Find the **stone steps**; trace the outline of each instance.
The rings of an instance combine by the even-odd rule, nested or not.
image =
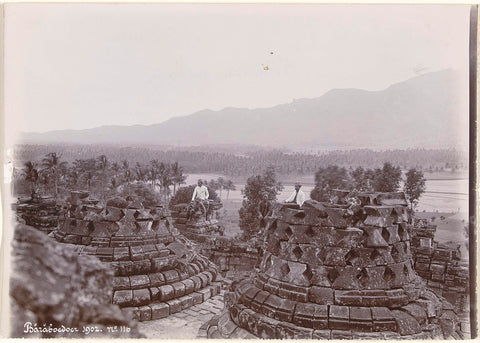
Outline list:
[[[213,282],[213,283],[197,291],[166,301],[155,301],[145,306],[133,307],[123,307],[121,311],[130,314],[133,319],[140,321],[145,321],[161,319],[184,310],[192,306],[200,304],[219,294],[221,289],[221,282]]]

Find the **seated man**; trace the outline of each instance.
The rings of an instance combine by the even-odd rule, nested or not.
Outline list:
[[[191,201],[197,203],[201,207],[207,221],[207,210],[205,206],[206,202],[208,206],[208,201],[209,195],[208,188],[204,185],[202,180],[200,179],[199,179],[193,193]]]
[[[295,189],[289,197],[289,198],[285,200],[285,202],[290,203],[295,203],[299,205],[300,206],[302,206],[305,201],[306,197],[304,192],[301,190],[299,189],[303,186],[301,184],[297,183],[295,185]]]

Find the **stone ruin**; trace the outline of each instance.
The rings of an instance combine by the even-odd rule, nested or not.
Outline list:
[[[173,206],[171,214],[174,221],[174,225],[183,235],[197,243],[202,254],[218,266],[221,275],[227,278],[223,280],[226,283],[249,275],[260,262],[261,254],[261,250],[259,245],[251,242],[242,242],[232,237],[224,237],[224,228],[219,224],[218,217],[218,212],[222,207],[221,202],[211,202],[206,216],[202,211],[198,209],[189,215],[189,204],[180,204]]]
[[[413,258],[415,262],[415,269],[418,275],[427,280],[428,287],[438,295],[444,297],[452,304],[453,304],[458,312],[468,311],[469,305],[469,270],[468,261],[463,261],[459,250],[450,247],[439,243],[434,240],[436,229],[436,225],[428,224],[428,221],[424,219],[415,219],[411,243]]]
[[[209,322],[206,328],[208,338],[245,338],[376,339],[406,338],[413,339],[438,338],[461,338],[457,316],[451,304],[426,288],[424,281],[415,273],[410,244],[412,227],[404,193],[360,193],[358,197],[362,204],[352,208],[344,200],[345,194],[340,193],[336,204],[330,204],[307,200],[302,207],[278,203],[264,233],[264,252],[259,272],[251,278],[233,284],[225,298],[226,308],[223,313]]]
[[[216,236],[223,236],[224,228],[219,224],[218,217],[218,212],[223,206],[221,202],[209,201],[209,203],[206,216],[199,207],[192,210],[190,208],[190,204],[175,204],[171,210],[171,215],[173,219],[174,226],[178,229],[181,234],[190,239],[198,243],[202,243],[207,242]]]
[[[72,192],[69,201],[70,205],[63,224],[55,231],[54,236],[58,241],[78,245],[78,252],[82,255],[92,255],[109,265],[114,274],[111,301],[140,321],[160,319],[204,301],[220,292],[220,284],[216,281],[217,267],[197,252],[194,245],[178,233],[171,223],[171,219],[163,207],[145,209],[138,198],[116,198],[108,200],[105,207],[100,206],[94,201],[88,199],[88,193]]]
[[[31,197],[27,198],[19,198],[17,204],[13,205],[13,210],[16,211],[19,221],[25,223],[27,225],[32,226],[44,232],[49,233],[55,229],[59,223],[59,215],[61,211],[61,206],[59,206],[54,198],[50,197]]]

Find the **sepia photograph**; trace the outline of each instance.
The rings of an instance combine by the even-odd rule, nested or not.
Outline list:
[[[297,339],[453,339],[477,338],[475,200],[477,5],[460,4],[379,4],[9,3],[3,5],[3,175],[0,290],[0,338]]]

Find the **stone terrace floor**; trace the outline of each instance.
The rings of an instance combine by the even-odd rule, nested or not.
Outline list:
[[[204,302],[162,319],[140,322],[138,324],[138,330],[148,338],[173,339],[192,339],[197,337],[200,327],[215,315],[220,313],[224,306],[223,300],[224,290],[222,290],[219,295],[213,297]]]

